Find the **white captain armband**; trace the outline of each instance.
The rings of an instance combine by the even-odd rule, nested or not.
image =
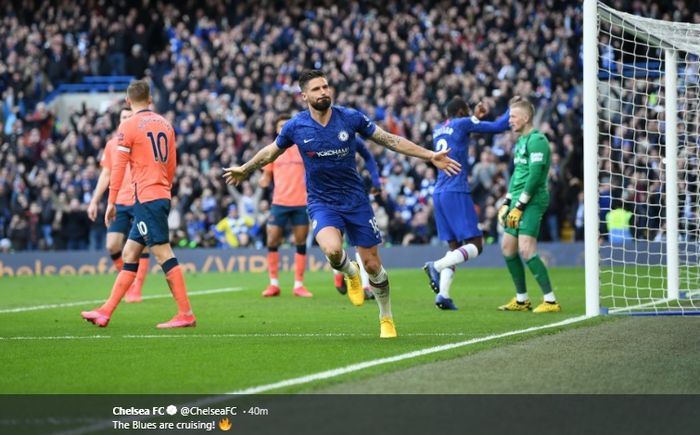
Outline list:
[[[131,151],[131,149],[127,147],[121,146],[117,146],[117,150],[120,151],[130,153]]]

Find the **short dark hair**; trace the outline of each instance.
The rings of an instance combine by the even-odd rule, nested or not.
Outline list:
[[[326,74],[323,71],[315,69],[310,70],[304,70],[299,77],[299,86],[302,91],[304,91],[309,81],[313,79],[323,77],[321,78],[326,78]]]
[[[147,81],[143,80],[132,80],[127,89],[127,95],[129,99],[133,102],[147,102],[150,96],[150,87]]]
[[[459,96],[454,96],[449,102],[446,107],[446,116],[450,118],[457,117],[462,111],[465,115],[469,113],[469,108],[466,102],[463,98]]]
[[[275,121],[275,127],[279,122],[288,120],[292,118],[291,114],[287,112],[283,112],[278,115]]]

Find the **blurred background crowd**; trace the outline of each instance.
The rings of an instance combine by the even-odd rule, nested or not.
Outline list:
[[[550,140],[553,155],[549,178],[551,205],[544,219],[540,239],[569,241],[582,238],[581,200],[582,180],[582,2],[546,0],[473,0],[353,2],[342,6],[330,1],[267,1],[226,4],[219,0],[183,1],[175,5],[160,1],[92,0],[76,8],[70,0],[8,2],[0,24],[0,250],[102,249],[106,232],[100,215],[94,224],[87,219],[86,208],[100,172],[99,161],[104,145],[118,127],[119,101],[104,113],[78,106],[63,120],[43,101],[61,83],[72,83],[92,75],[129,75],[151,79],[155,109],[173,123],[178,140],[178,167],[169,224],[174,245],[184,247],[263,246],[271,192],[257,187],[257,174],[236,190],[223,184],[221,168],[241,163],[274,139],[274,120],[279,112],[303,110],[297,87],[298,74],[305,68],[324,69],[335,92],[335,103],[360,109],[381,126],[427,147],[431,146],[431,129],[444,118],[440,115],[451,96],[463,95],[472,107],[482,100],[490,109],[487,120],[504,113],[508,99],[516,94],[530,98],[537,110],[535,124]],[[399,155],[367,142],[379,168],[382,189],[372,200],[379,227],[387,244],[437,243],[431,197],[437,173],[429,164]],[[512,133],[472,137],[470,148],[470,184],[487,243],[497,243],[496,203],[505,193],[511,169]],[[679,1],[661,10],[642,1],[611,1],[613,7],[660,18],[698,19]],[[361,172],[370,184],[363,162],[358,160]]]

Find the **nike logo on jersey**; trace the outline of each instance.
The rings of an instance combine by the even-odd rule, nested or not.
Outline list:
[[[306,143],[307,143],[314,140],[313,138],[311,139],[304,139],[303,142]]]

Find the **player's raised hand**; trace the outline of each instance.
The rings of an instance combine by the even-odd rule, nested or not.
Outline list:
[[[461,164],[447,156],[451,149],[447,149],[439,152],[434,152],[431,161],[437,168],[442,170],[449,175],[455,175],[460,172],[461,168]]]
[[[223,178],[227,184],[232,184],[236,186],[238,185],[248,177],[244,170],[242,166],[237,166],[235,167],[224,168],[223,173]]]
[[[116,216],[116,207],[114,203],[108,203],[105,213],[104,221],[106,227],[109,227],[114,220]]]

